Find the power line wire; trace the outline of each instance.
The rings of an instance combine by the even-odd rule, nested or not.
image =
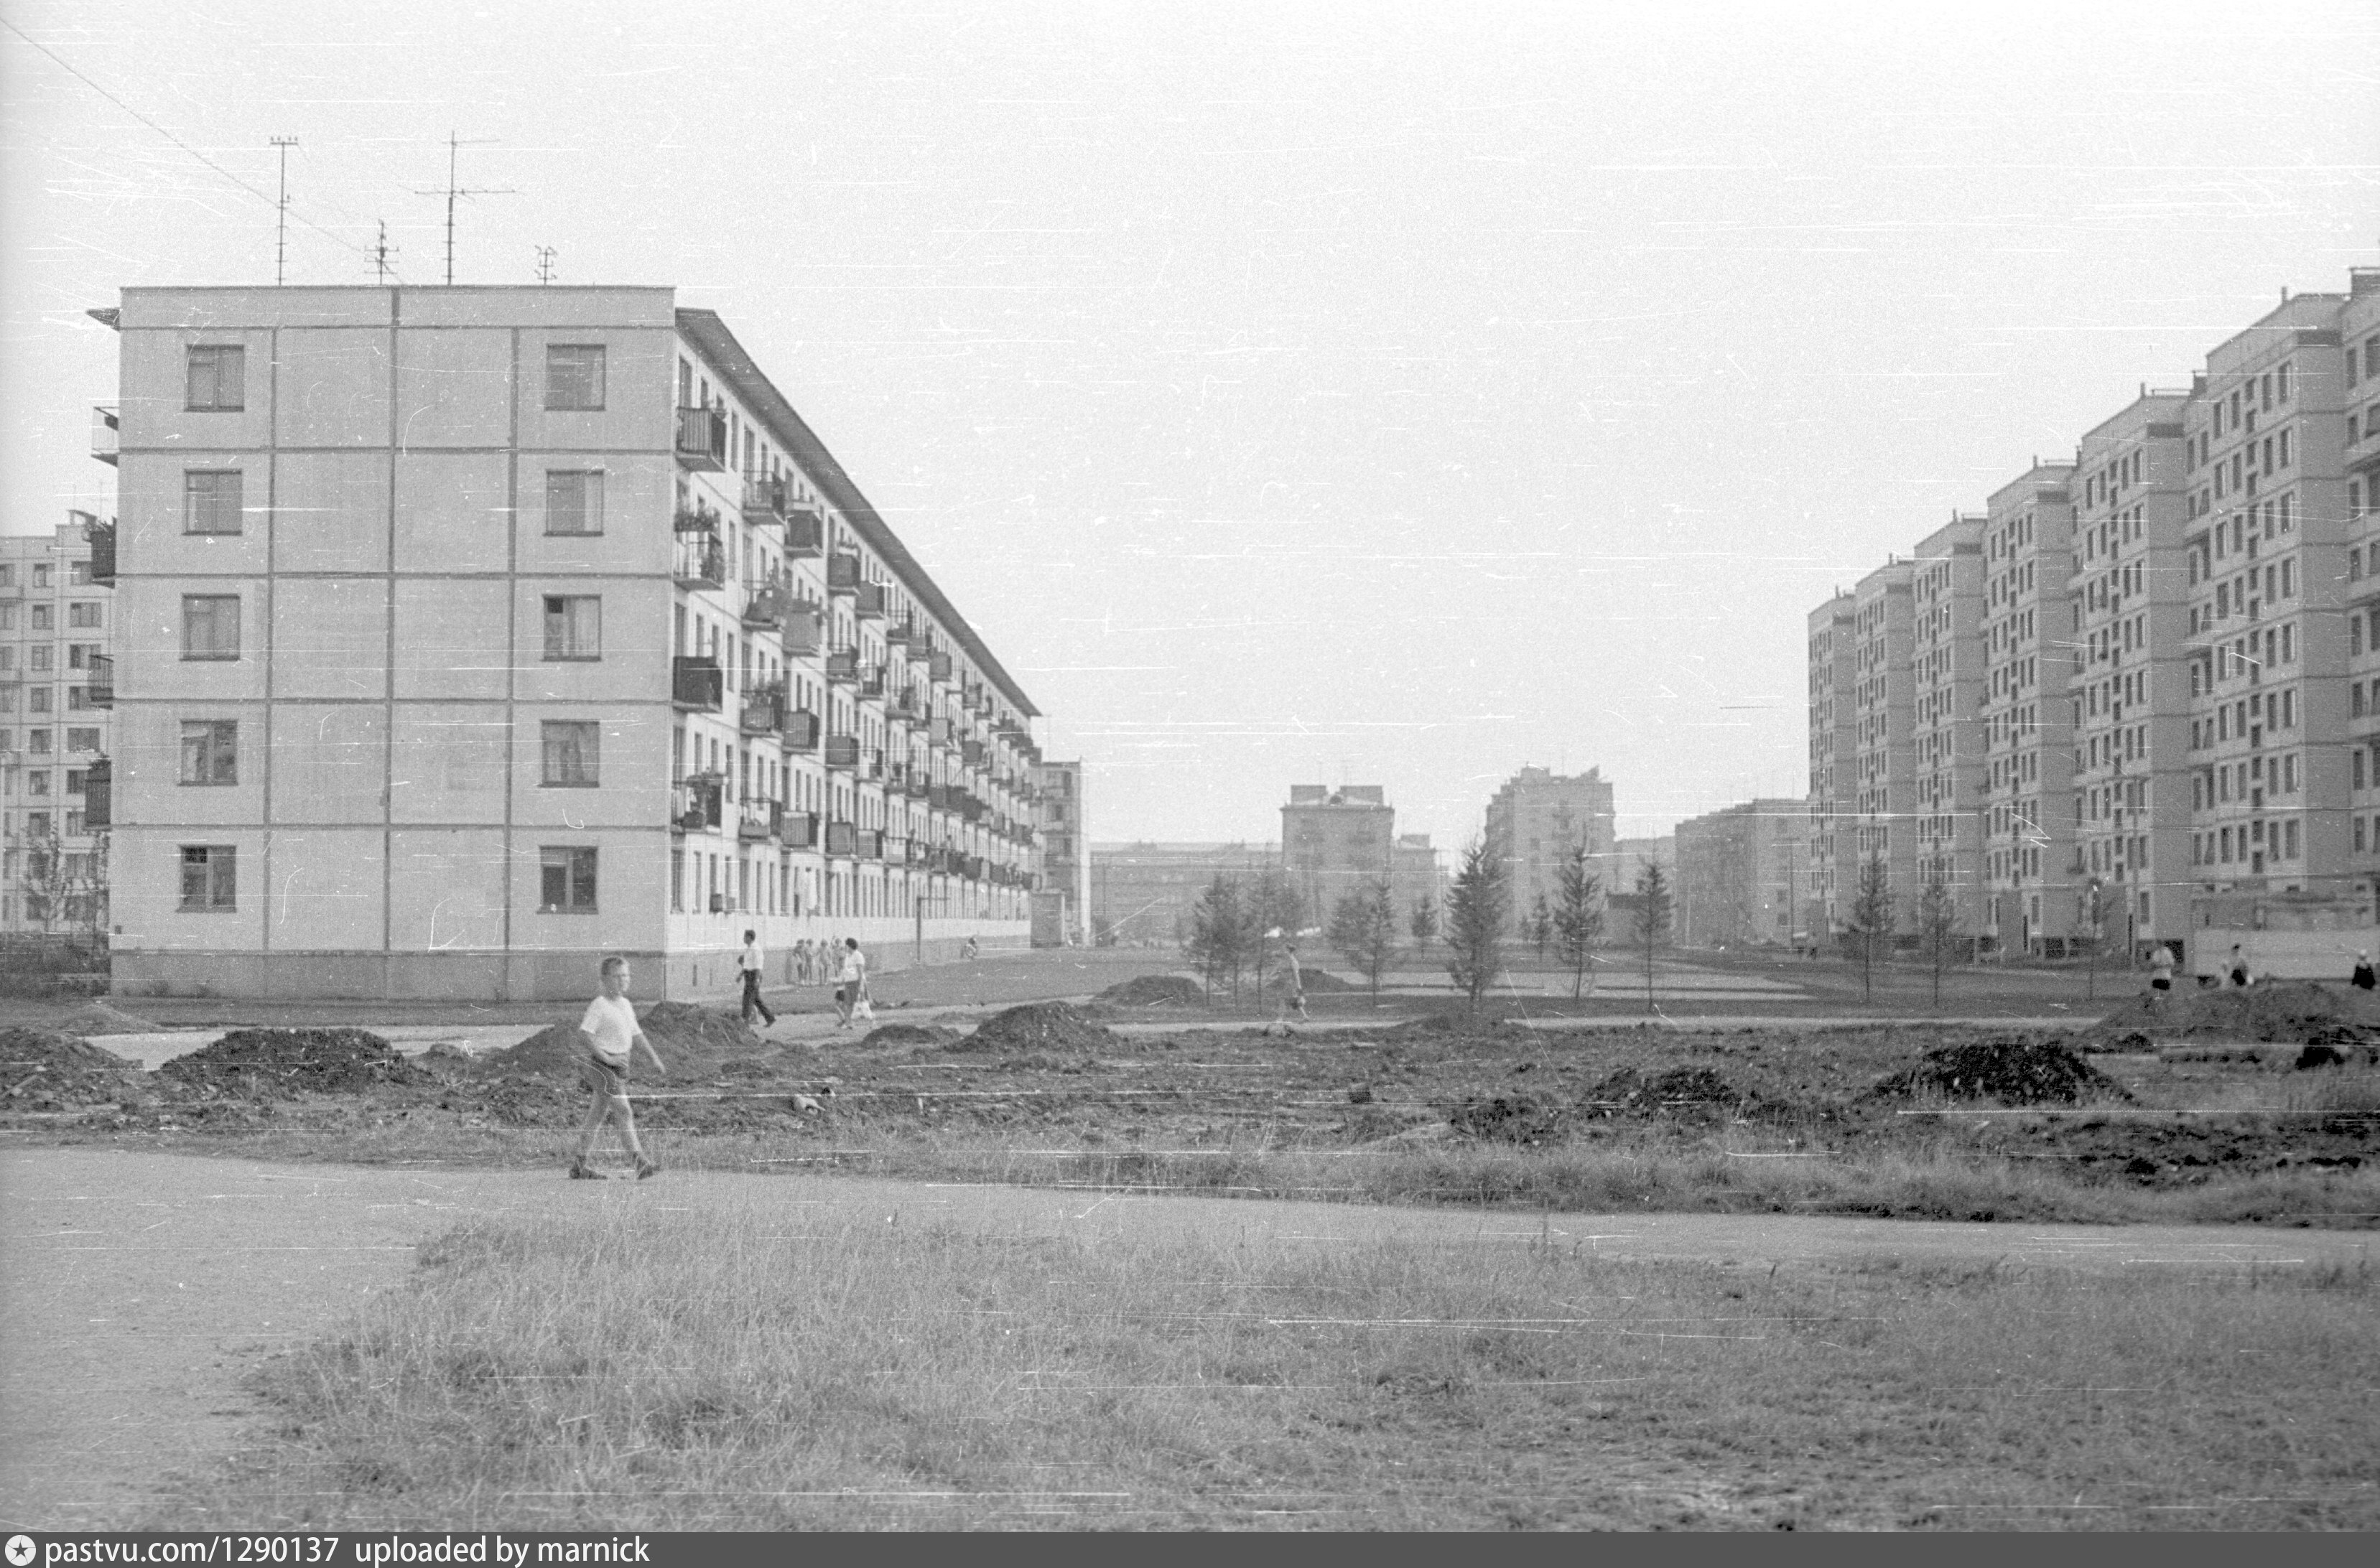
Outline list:
[[[196,149],[157,121],[152,119],[5,17],[0,17],[0,24],[112,103],[243,190],[277,208],[281,205],[273,197]],[[370,259],[371,249],[347,239],[300,215],[299,223]]]

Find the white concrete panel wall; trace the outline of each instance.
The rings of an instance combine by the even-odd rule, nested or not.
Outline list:
[[[127,452],[119,458],[119,571],[125,573],[262,574],[267,567],[272,471],[266,453],[195,450],[158,453]],[[185,476],[189,469],[237,470],[242,475],[243,529],[238,535],[185,533]]]
[[[405,828],[393,832],[390,864],[391,946],[400,951],[502,950],[504,934],[503,900],[505,876],[502,832],[493,828]]]
[[[256,950],[262,942],[263,832],[260,828],[196,825],[118,827],[110,838],[111,915],[119,931],[114,939],[116,947],[169,950]],[[198,912],[180,911],[181,847],[187,845],[229,845],[237,850],[235,910]]]
[[[518,627],[516,699],[522,702],[565,701],[621,701],[668,702],[670,694],[670,596],[660,585],[600,578],[557,578],[520,579],[516,588],[515,613]],[[601,657],[552,662],[542,657],[543,598],[549,595],[601,597]]]
[[[517,709],[514,760],[517,783],[513,819],[521,827],[574,826],[650,827],[666,826],[670,782],[668,711],[650,704],[618,714],[600,706],[523,703]],[[542,781],[542,726],[546,720],[598,722],[600,788],[548,787]]]
[[[507,329],[406,330],[399,332],[397,389],[399,414],[395,440],[405,452],[440,447],[502,447],[509,441],[512,392],[512,334]]]
[[[275,703],[272,740],[273,820],[280,824],[381,824],[383,814],[383,796],[388,766],[386,710],[379,704],[325,704]]]
[[[209,577],[143,577],[121,579],[116,592],[119,647],[153,651],[119,660],[118,701],[231,702],[262,698],[265,585],[261,579]],[[180,657],[184,595],[236,595],[241,598],[241,656],[236,659],[187,660]]]
[[[127,325],[122,334],[119,404],[119,441],[126,450],[159,448],[197,451],[265,447],[271,435],[272,332],[262,330],[135,330],[130,326],[128,299]],[[244,409],[235,412],[196,412],[186,409],[188,347],[197,344],[236,344],[244,348]]]
[[[466,698],[503,701],[510,685],[512,630],[506,617],[511,599],[503,580],[401,578],[396,581],[396,692],[399,699],[448,700]],[[541,638],[541,621],[528,623]]]
[[[193,703],[170,706],[150,704],[128,705],[117,709],[115,723],[115,792],[120,801],[143,801],[141,826],[258,824],[262,820],[264,709],[263,704]],[[227,785],[181,784],[179,779],[181,724],[187,720],[227,720],[236,723],[237,783]],[[118,814],[118,830],[134,821],[129,815]]]
[[[275,435],[284,447],[388,447],[390,431],[390,334],[384,326],[371,329],[282,329],[277,334],[274,394],[278,409]]]
[[[277,698],[382,699],[386,695],[389,627],[389,583],[383,576],[366,578],[283,578],[273,589],[273,695]]]
[[[377,826],[361,828],[277,828],[273,831],[268,886],[262,889],[268,938],[274,951],[376,952],[383,942],[383,835]]]
[[[506,458],[499,452],[405,452],[396,458],[396,569],[403,573],[503,573],[508,566],[510,507]]]
[[[657,950],[664,935],[668,895],[666,834],[662,828],[575,831],[560,826],[515,832],[512,867],[513,945],[516,950],[577,951],[593,947]],[[598,852],[597,913],[540,913],[542,850],[547,848],[595,848]]]
[[[524,451],[518,460],[517,562],[522,573],[627,573],[661,576],[671,572],[674,539],[671,523],[677,470],[674,460],[664,455]],[[548,469],[601,469],[604,475],[605,531],[601,536],[549,535],[545,532],[545,487]]]
[[[395,709],[391,811],[396,822],[502,825],[505,811],[506,718],[503,707],[493,705],[401,703]]]
[[[272,507],[272,563],[278,573],[379,573],[387,571],[390,505],[390,463],[386,452],[284,452],[274,460]]]
[[[523,450],[642,451],[668,452],[674,450],[675,336],[674,331],[606,328],[527,330],[520,333],[520,378],[516,398],[518,444]],[[605,407],[600,411],[548,411],[544,405],[547,351],[549,344],[599,344],[606,348]]]

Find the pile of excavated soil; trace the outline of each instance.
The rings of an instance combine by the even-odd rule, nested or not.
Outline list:
[[[1096,996],[1099,1003],[1120,1007],[1143,1007],[1167,1005],[1203,1006],[1207,999],[1204,988],[1196,979],[1181,975],[1163,974],[1139,976],[1109,987]]]
[[[941,1026],[893,1023],[879,1026],[858,1040],[856,1044],[864,1048],[941,1047],[955,1043],[964,1037],[958,1031]]]
[[[2161,1041],[2190,1039],[2302,1043],[2322,1028],[2341,1025],[2380,1027],[2380,994],[2313,983],[2268,982],[2244,988],[2194,988],[2165,994],[2148,993],[2119,1005],[2089,1031],[2094,1037],[2144,1032]]]
[[[1676,1067],[1649,1075],[1629,1066],[1620,1069],[1588,1089],[1583,1098],[1588,1107],[1606,1116],[1705,1118],[1730,1114],[1754,1098],[1706,1067]]]
[[[364,1031],[346,1028],[237,1029],[210,1045],[165,1063],[160,1073],[193,1089],[258,1100],[300,1093],[345,1093],[394,1085],[416,1085],[431,1082],[432,1075],[397,1054],[385,1039]]]
[[[1488,1097],[1468,1096],[1447,1118],[1456,1131],[1478,1139],[1529,1144],[1557,1140],[1566,1129],[1572,1115],[1570,1107],[1545,1096],[1516,1093]]]
[[[984,1021],[974,1031],[951,1046],[956,1050],[1060,1051],[1087,1053],[1113,1045],[1116,1038],[1108,1030],[1087,1020],[1076,1009],[1065,1003],[1038,1003],[1007,1009]]]
[[[2011,1040],[1961,1044],[1928,1051],[1920,1066],[1880,1080],[1870,1092],[1880,1098],[1907,1098],[1928,1092],[1961,1099],[1988,1099],[2013,1105],[2055,1102],[2072,1103],[2088,1096],[2130,1099],[2128,1092],[2062,1043],[2030,1040]]]
[[[660,1002],[638,1008],[638,1025],[673,1076],[715,1074],[733,1062],[753,1059],[774,1049],[736,1017],[684,1003]],[[554,1023],[515,1045],[481,1055],[474,1065],[479,1072],[512,1076],[576,1076],[587,1053],[577,1021]],[[651,1073],[650,1061],[634,1052],[628,1067],[632,1077]]]
[[[111,1103],[140,1094],[143,1079],[140,1064],[63,1031],[25,1028],[0,1029],[0,1110],[54,1110],[72,1105]]]
[[[161,1027],[152,1021],[123,1011],[102,1000],[95,999],[72,1012],[59,1021],[56,1027],[64,1032],[85,1037],[158,1032]]]

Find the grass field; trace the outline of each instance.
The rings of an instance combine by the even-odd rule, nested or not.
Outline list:
[[[472,1224],[426,1248],[410,1286],[377,1299],[347,1334],[271,1362],[265,1380],[285,1422],[227,1478],[186,1494],[148,1522],[164,1527],[749,1529],[797,1527],[2380,1527],[2380,1454],[2371,1408],[2380,1372],[2380,1294],[2367,1268],[2212,1277],[1877,1266],[1838,1271],[1603,1262],[1557,1244],[1513,1250],[1375,1242],[1328,1253],[1232,1238],[996,1239],[893,1224],[810,1228],[758,1183],[735,1207],[691,1213],[628,1204],[538,1231]]]

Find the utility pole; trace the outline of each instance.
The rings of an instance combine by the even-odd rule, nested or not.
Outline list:
[[[458,175],[460,141],[457,135],[450,130],[450,160],[449,181],[443,190],[416,190],[417,195],[443,196],[445,202],[444,283],[451,287],[455,280],[455,212],[458,199],[487,194],[516,194],[514,187],[489,187],[467,188],[459,186]],[[489,141],[476,141],[471,145],[490,145]]]
[[[277,136],[269,139],[270,144],[278,150],[279,166],[279,193],[277,204],[276,266],[276,287],[285,283],[285,253],[286,218],[289,202],[286,176],[287,156],[288,151],[298,144],[298,138]]]

